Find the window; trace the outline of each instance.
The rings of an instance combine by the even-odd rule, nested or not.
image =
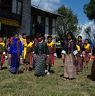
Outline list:
[[[17,1],[17,5],[16,12],[17,14],[21,15],[22,11],[22,2],[21,1]]]
[[[18,0],[13,0],[12,5],[12,13],[17,13],[15,14],[21,15],[22,11],[22,1]]]

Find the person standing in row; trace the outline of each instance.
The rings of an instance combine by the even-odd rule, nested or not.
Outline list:
[[[48,55],[49,57],[49,51],[47,45],[44,40],[42,36],[40,35],[39,34],[38,42],[35,47],[34,49],[34,53],[36,56],[35,70],[35,75],[38,76],[44,76],[45,75],[45,71],[46,59]]]
[[[88,65],[88,64],[90,60],[91,51],[91,47],[88,39],[85,39],[83,47],[84,53],[83,51],[85,64],[84,67],[86,67],[86,65],[88,69]]]
[[[77,53],[76,43],[75,39],[72,33],[68,33],[66,37],[68,38],[66,39],[67,41],[65,45],[66,46],[63,46],[62,54],[62,58],[64,62],[64,78],[67,79],[71,80],[76,78],[76,60],[77,56],[76,56],[78,52]]]
[[[78,48],[77,52],[78,50],[77,59],[77,72],[82,72],[83,68],[83,57],[82,53],[83,51],[83,47],[82,36],[78,36],[77,45],[77,50]]]
[[[55,48],[55,44],[52,40],[52,36],[48,36],[47,38],[48,42],[47,40],[47,44],[49,51],[49,58],[48,56],[47,61],[46,64],[47,62],[46,67],[47,74],[50,74],[51,68],[51,66],[54,66],[54,58]]]
[[[25,69],[27,71],[29,71],[29,68],[32,67],[32,63],[31,65],[32,61],[31,63],[32,57],[32,50],[33,52],[32,47],[33,43],[31,42],[30,37],[31,36],[27,36],[26,39],[26,43],[24,45],[24,53],[25,59],[24,57]]]
[[[19,68],[20,64],[20,55],[22,55],[22,51],[23,49],[22,44],[18,36],[18,34],[15,34],[15,37],[14,37],[10,46],[11,62],[9,71],[14,74],[18,73]]]

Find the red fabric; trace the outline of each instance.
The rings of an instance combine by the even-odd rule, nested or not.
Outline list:
[[[32,65],[32,61],[33,57],[32,59],[32,53],[30,56],[30,65]]]
[[[52,65],[54,65],[54,54],[50,54],[50,58],[51,58]]]
[[[3,65],[5,62],[5,55],[2,54],[1,61]]]

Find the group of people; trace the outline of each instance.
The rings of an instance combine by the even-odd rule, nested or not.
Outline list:
[[[31,40],[31,37],[24,34],[21,36],[19,36],[16,32],[16,34],[7,39],[5,43],[2,37],[0,37],[0,68],[1,70],[4,63],[5,63],[5,59],[8,59],[8,63],[10,67],[9,66],[9,71],[14,74],[18,73],[20,65],[23,65],[23,71],[29,71],[30,69],[34,69],[35,71],[35,75],[38,76],[43,76],[47,74],[48,76],[51,72],[51,67],[54,66],[54,54],[56,54],[56,49],[55,44],[52,39],[52,36],[48,36],[47,39],[47,41],[45,41],[45,39],[41,34],[37,33],[35,38],[33,39],[35,40]],[[62,45],[62,50],[61,55],[62,53],[62,58],[64,66],[64,71],[62,77],[67,80],[68,79],[70,80],[75,79],[77,74],[79,74],[80,71],[81,73],[86,66],[87,69],[90,59],[91,55],[95,56],[95,44],[92,49],[91,47],[88,39],[85,39],[84,43],[82,40],[82,37],[80,36],[76,39],[72,33],[68,33],[65,39],[63,40]],[[92,69],[91,73],[92,77],[95,77],[94,74],[95,76],[95,58],[93,61]]]
[[[45,38],[39,33],[37,33],[35,39],[34,37],[34,41],[33,39],[32,41],[30,36],[26,36],[25,34],[22,34],[22,36],[17,33],[7,39],[6,42],[6,44],[1,36],[0,39],[0,59],[2,59],[0,63],[0,69],[2,69],[4,63],[6,58],[8,59],[9,69],[10,72],[14,74],[18,73],[19,71],[20,64],[21,65],[23,65],[23,71],[30,71],[30,69],[34,69],[35,71],[35,75],[38,76],[44,76],[45,74],[49,75],[51,70],[51,66],[55,65],[54,64],[54,58],[55,48],[55,44],[52,40],[52,36],[48,36],[47,38],[47,42],[45,42]]]
[[[68,33],[65,39],[64,41],[63,39],[63,41],[62,48],[63,46],[62,54],[62,58],[64,66],[64,71],[62,76],[66,79],[73,80],[71,79],[75,79],[77,74],[79,74],[79,72],[81,72],[85,69],[83,68],[87,68],[88,70],[88,65],[90,60],[92,59],[91,57],[92,55],[95,56],[95,44],[92,48],[88,39],[85,39],[83,43],[82,36],[78,36],[77,40],[72,33]],[[95,63],[94,65],[95,61],[93,57],[93,64],[91,72],[91,77],[94,78],[95,78]]]

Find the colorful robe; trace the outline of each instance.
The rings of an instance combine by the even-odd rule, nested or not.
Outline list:
[[[76,74],[76,61],[75,57],[77,53],[77,51],[75,50],[77,50],[76,46],[76,42],[73,40],[69,40],[66,42],[68,43],[63,46],[62,55],[64,54],[65,61],[64,66],[64,78],[68,78],[71,79],[75,78]]]
[[[31,64],[30,63],[32,64],[32,56],[31,55],[33,43],[31,41],[29,44],[25,43],[24,46],[24,57],[25,63]]]
[[[55,47],[55,43],[53,42],[49,43],[47,43],[47,44],[49,51],[49,55],[50,57],[48,61],[48,65],[49,63],[53,65],[54,65],[54,59]]]
[[[85,57],[85,61],[88,62],[90,61],[90,57],[89,53],[91,52],[91,47],[89,43],[86,45],[85,43],[84,45]]]
[[[39,42],[35,47],[36,60],[35,69],[35,75],[40,76],[46,75],[45,74],[45,70],[46,58],[47,54],[49,54],[48,48],[45,42],[41,41],[43,42]]]
[[[10,47],[11,60],[10,69],[9,69],[11,73],[17,73],[20,65],[19,60],[20,62],[20,56],[22,53],[22,48],[23,50],[22,45],[22,44],[19,40],[14,38]]]
[[[79,72],[83,70],[83,58],[82,54],[83,50],[83,45],[82,41],[81,41],[77,43],[77,52],[78,50],[77,59],[77,72]]]

